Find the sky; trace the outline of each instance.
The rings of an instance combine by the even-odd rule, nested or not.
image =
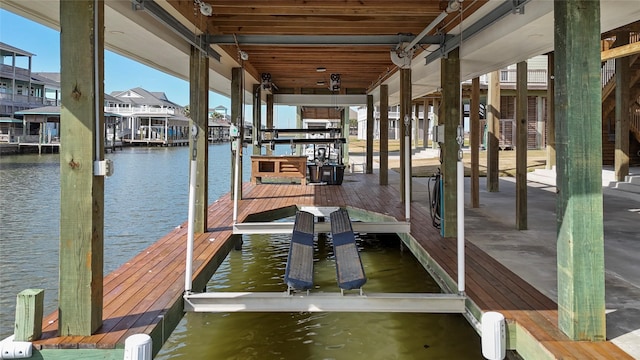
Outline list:
[[[106,93],[140,87],[152,92],[164,92],[169,100],[180,105],[184,106],[189,104],[189,82],[164,73],[109,51],[105,49],[105,72],[104,85]],[[60,61],[59,32],[0,8],[0,41],[36,55],[32,57],[32,72],[60,72]],[[276,118],[275,123],[277,127],[288,127],[291,123],[295,124],[295,110],[290,107],[281,107],[274,110]],[[230,99],[225,96],[211,92],[209,92],[209,107],[213,108],[221,105],[230,110]],[[28,67],[26,60],[24,64],[17,63],[16,65],[22,67]],[[244,112],[249,116],[253,112],[249,109]],[[266,111],[262,111],[263,117]]]

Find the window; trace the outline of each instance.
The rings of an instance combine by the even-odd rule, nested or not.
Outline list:
[[[503,82],[509,82],[509,71],[507,70],[501,70],[500,73],[500,81]]]

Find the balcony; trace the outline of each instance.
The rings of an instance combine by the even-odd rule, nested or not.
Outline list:
[[[143,107],[123,107],[109,106],[105,106],[104,109],[105,112],[114,113],[122,115],[145,114],[159,114],[174,115],[181,113],[175,109],[169,108]]]

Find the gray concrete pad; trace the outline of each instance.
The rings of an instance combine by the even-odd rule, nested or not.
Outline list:
[[[480,208],[470,208],[469,185],[471,180],[465,177],[465,237],[553,300],[557,302],[556,225],[556,212],[555,179],[552,175],[549,180],[537,178],[528,182],[528,230],[521,231],[515,230],[515,178],[500,178],[499,192],[490,193],[486,191],[485,178],[480,178]],[[607,338],[634,357],[640,360],[640,195],[608,188],[608,174],[603,174],[603,195],[605,255],[605,296],[607,312]],[[413,178],[412,201],[428,208],[428,178]],[[399,174],[390,170],[389,179],[391,186],[399,186]],[[378,172],[378,162],[374,162],[374,173]]]

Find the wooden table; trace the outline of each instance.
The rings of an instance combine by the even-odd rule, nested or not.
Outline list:
[[[263,178],[273,178],[296,179],[300,179],[302,185],[306,185],[307,161],[307,156],[262,156],[251,156],[252,166],[251,182],[254,184],[260,183]]]

